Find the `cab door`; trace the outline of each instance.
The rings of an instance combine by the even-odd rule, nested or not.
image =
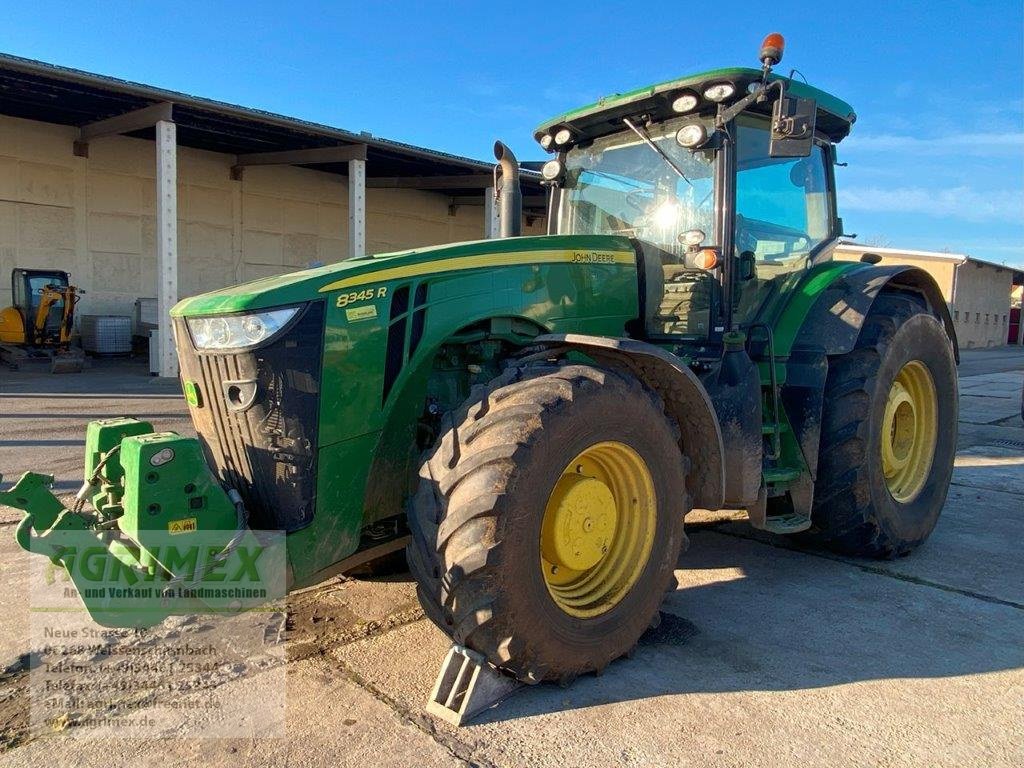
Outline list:
[[[813,256],[835,236],[837,229],[827,146],[817,142],[807,158],[772,158],[769,153],[769,129],[766,120],[741,119],[736,122],[736,184],[735,251],[739,265],[734,306],[734,325],[748,326],[764,316],[764,310],[773,300],[793,286],[808,267]]]

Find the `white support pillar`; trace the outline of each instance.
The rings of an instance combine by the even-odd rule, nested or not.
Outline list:
[[[366,179],[365,160],[349,160],[348,165],[349,193],[349,258],[355,258],[365,255],[366,222]]]
[[[484,190],[484,237],[488,239],[492,239],[500,237],[500,219],[499,215],[500,209],[495,198],[495,188],[489,187]]]
[[[169,311],[178,300],[177,222],[176,141],[176,126],[173,122],[161,120],[156,123],[156,143],[157,165],[156,173],[157,229],[157,293],[159,324],[159,376],[164,377],[176,377],[178,373],[178,363]]]

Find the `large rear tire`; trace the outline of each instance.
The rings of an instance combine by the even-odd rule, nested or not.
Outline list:
[[[874,302],[852,351],[830,361],[825,391],[821,439],[811,530],[803,535],[845,555],[891,559],[906,554],[925,540],[935,527],[947,494],[955,451],[958,411],[956,366],[950,341],[940,321],[911,296],[883,293]]]
[[[690,506],[685,485],[686,468],[674,426],[665,415],[659,398],[637,381],[610,370],[591,366],[542,364],[512,368],[462,405],[422,467],[420,486],[411,506],[409,560],[425,612],[447,634],[522,681],[564,680],[600,669],[631,650],[654,618],[673,575],[683,539],[683,519]]]

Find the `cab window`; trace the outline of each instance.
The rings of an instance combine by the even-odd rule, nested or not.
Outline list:
[[[761,308],[778,290],[783,283],[798,278],[808,264],[808,257],[831,237],[833,216],[831,206],[825,152],[816,144],[807,158],[772,158],[769,154],[769,133],[767,123],[744,122],[737,124],[736,225],[736,254],[753,254],[753,269],[746,279],[737,284],[736,320],[740,323],[752,322],[760,313]]]

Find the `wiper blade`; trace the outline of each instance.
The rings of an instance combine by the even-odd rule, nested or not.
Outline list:
[[[657,154],[688,184],[692,187],[692,183],[686,176],[679,166],[652,140],[646,131],[638,127],[628,118],[623,118],[624,124],[628,127],[648,146]]]

